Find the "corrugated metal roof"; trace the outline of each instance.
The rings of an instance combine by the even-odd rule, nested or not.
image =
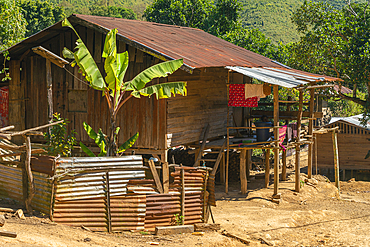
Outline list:
[[[258,67],[252,67],[252,68],[237,66],[226,66],[226,68],[231,70],[264,82],[288,88],[292,88],[301,86],[305,85],[309,83],[323,81],[334,81],[339,80],[336,78],[314,74],[293,69],[286,68]]]
[[[361,124],[361,120],[363,117],[363,115],[361,114],[357,115],[348,117],[332,117],[329,123],[330,124],[328,124],[324,126],[330,125],[334,123],[339,121],[343,121],[357,126],[365,129],[370,130],[370,121],[366,123],[368,124],[365,126]]]

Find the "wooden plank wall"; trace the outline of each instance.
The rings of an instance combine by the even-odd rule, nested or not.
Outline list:
[[[366,139],[370,138],[369,131],[357,127],[342,123],[339,123],[341,133],[338,134],[338,145],[339,155],[340,169],[370,169],[370,159],[364,159],[370,147],[370,142]],[[333,168],[334,166],[333,146],[331,133],[321,135],[317,135],[318,165],[319,168]]]
[[[76,67],[72,68],[66,65],[68,72],[52,64],[53,96],[54,112],[59,112],[63,118],[67,118],[71,122],[68,126],[69,131],[74,128],[77,133],[77,141],[82,141],[87,144],[93,144],[92,140],[88,137],[83,128],[84,120],[97,131],[101,127],[104,133],[108,133],[110,122],[107,104],[101,92],[88,87],[84,82]],[[121,127],[119,142],[122,143],[139,131],[139,138],[134,147],[139,148],[148,148],[164,150],[165,146],[166,100],[157,101],[155,97],[143,97],[140,99],[132,98],[121,108],[117,120],[117,126]],[[26,58],[27,84],[26,95],[29,99],[26,104],[26,129],[48,123],[47,110],[47,100],[45,59],[35,54]],[[159,59],[130,47],[122,42],[118,42],[118,52],[129,50],[130,62],[125,80],[131,79],[144,69],[159,62]],[[104,72],[104,65],[101,57],[105,36],[98,32],[81,26],[76,26],[76,29],[98,63],[99,68]],[[75,34],[66,29],[56,36],[41,45],[62,57],[62,47],[73,48],[76,38]]]
[[[180,70],[169,77],[168,81],[187,81],[187,97],[177,97],[168,99],[167,114],[167,134],[172,134],[171,146],[186,144],[193,142],[198,141],[202,138],[202,132],[208,122],[210,126],[209,138],[224,135],[226,134],[227,110],[227,90],[226,86],[227,78],[227,70],[223,68],[208,68],[200,70],[196,69],[192,75]]]

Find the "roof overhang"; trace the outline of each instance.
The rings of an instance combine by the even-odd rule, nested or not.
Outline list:
[[[300,88],[305,85],[319,82],[330,81],[336,81],[341,79],[331,77],[313,74],[301,71],[288,68],[283,68],[261,67],[250,67],[230,66],[226,66],[225,68],[239,73],[249,77],[254,78],[260,81],[271,84],[281,86],[287,88]]]

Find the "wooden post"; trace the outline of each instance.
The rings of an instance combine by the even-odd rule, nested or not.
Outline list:
[[[247,150],[243,149],[242,148],[240,155],[240,174],[241,188],[241,192],[243,195],[246,194],[247,190],[247,186],[246,169],[246,154]]]
[[[246,172],[247,180],[250,180],[250,172],[252,164],[252,153],[253,149],[249,150],[247,150],[246,155],[247,166],[246,167],[247,171]]]
[[[208,193],[207,191],[208,175],[209,177],[208,171],[206,171],[206,175],[204,180],[203,189],[203,221],[205,224],[208,220],[208,218],[206,218],[207,214],[207,205],[208,207],[207,198],[208,198],[207,193]]]
[[[336,130],[333,130],[332,133],[333,149],[334,157],[334,161],[335,179],[335,185],[338,189],[338,192],[340,192],[339,177],[339,158],[338,149],[337,138],[337,134]]]
[[[14,130],[18,130],[19,131],[25,129],[25,113],[26,112],[22,111],[24,103],[23,98],[24,100],[24,85],[21,84],[21,80],[20,61],[11,59],[9,62],[9,69],[10,77],[12,78],[9,82],[9,125],[13,125],[15,126]],[[22,137],[13,137],[12,141],[17,144],[21,145],[23,142]]]
[[[164,194],[161,182],[156,169],[155,166],[154,162],[153,160],[149,160],[149,166],[151,171],[157,188],[160,194]]]
[[[184,225],[185,219],[185,181],[184,170],[182,167],[181,172],[181,216],[183,216],[182,225]]]
[[[110,192],[109,177],[109,173],[107,170],[106,175],[106,182],[105,180],[106,186],[106,208],[107,214],[108,228],[108,232],[111,233],[112,231],[111,213],[110,210]]]
[[[165,193],[165,194],[169,192],[169,169],[168,162],[164,162],[166,163],[163,163],[162,167],[163,183],[163,193]]]
[[[318,153],[317,148],[317,135],[314,135],[314,145],[315,149],[314,153],[315,155],[315,174],[318,175],[318,168],[317,166],[318,162],[317,151]]]
[[[24,205],[27,205],[27,201],[29,194],[29,186],[28,181],[29,181],[28,177],[28,173],[26,167],[27,160],[26,162],[27,157],[26,153],[22,153],[21,156],[21,162],[23,163],[22,170],[22,189]]]
[[[299,108],[297,118],[297,140],[298,144],[296,144],[296,148],[295,167],[295,190],[296,192],[300,192],[300,143],[299,145],[300,139],[301,124],[303,105],[303,90],[299,90]]]
[[[223,150],[222,153],[223,151],[222,156],[222,157],[220,165],[220,181],[223,185],[225,182],[225,154]]]
[[[269,184],[270,172],[270,160],[269,162],[270,156],[270,151],[269,149],[265,149],[265,188],[267,188]]]
[[[276,147],[274,150],[274,194],[275,196],[278,192],[279,182],[279,149],[277,149],[278,145],[278,142],[275,142]],[[279,100],[278,85],[274,85],[273,87],[274,97],[274,127],[280,126],[279,125]],[[274,132],[274,136],[275,140],[279,140],[279,129],[275,127]]]
[[[50,60],[46,59],[46,73],[47,91],[48,109],[48,116],[50,121],[52,120],[53,116],[53,104],[52,87],[52,79],[51,64]]]
[[[309,121],[309,125],[308,134],[312,136],[313,136],[313,126],[314,108],[314,103],[315,89],[313,88],[311,89],[310,90],[310,99],[309,114],[310,116]],[[313,149],[313,145],[311,142],[308,147],[308,174],[307,174],[309,179],[312,178],[312,171]],[[313,141],[313,137],[311,137],[310,140]]]
[[[284,181],[288,180],[286,178],[286,172],[287,168],[286,164],[287,160],[287,150],[283,150],[282,157],[282,180]]]
[[[25,168],[27,173],[28,179],[28,185],[30,189],[29,194],[26,201],[26,209],[28,213],[32,215],[33,213],[31,203],[35,193],[34,181],[32,172],[31,167],[31,145],[30,136],[26,135],[28,136],[25,136],[26,149],[26,153]]]
[[[228,193],[228,175],[229,159],[229,129],[227,129],[227,148],[226,161],[227,159],[226,164],[226,175],[225,173],[226,177],[225,192],[226,193]]]

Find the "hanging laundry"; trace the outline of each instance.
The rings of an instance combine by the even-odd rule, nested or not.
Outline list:
[[[9,122],[9,87],[7,86],[5,86],[0,88],[0,127],[3,127],[8,126]]]
[[[229,99],[228,106],[241,107],[258,107],[258,97],[245,98],[245,85],[243,84],[230,84],[229,87]]]
[[[257,97],[262,98],[266,97],[266,96],[271,94],[271,87],[266,84],[245,84],[245,98]]]

